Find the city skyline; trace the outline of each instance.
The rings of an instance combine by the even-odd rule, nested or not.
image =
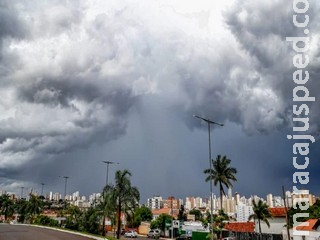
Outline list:
[[[308,31],[304,32],[292,24],[293,9],[291,3],[277,0],[256,4],[256,0],[228,1],[216,1],[202,0],[197,2],[141,0],[138,5],[128,1],[43,1],[0,1],[3,21],[0,22],[0,94],[0,188],[19,193],[21,188],[41,188],[40,184],[44,183],[44,191],[50,189],[64,193],[64,179],[58,176],[68,176],[68,192],[78,190],[87,195],[91,192],[101,192],[106,181],[106,167],[103,161],[120,162],[109,167],[109,182],[113,183],[115,170],[126,169],[132,172],[131,183],[139,188],[142,200],[155,194],[180,196],[187,195],[209,196],[209,183],[205,182],[204,170],[208,168],[208,136],[206,124],[194,118],[194,114],[224,124],[222,128],[212,126],[211,136],[213,160],[218,155],[225,155],[232,160],[230,164],[238,170],[237,179],[233,190],[248,195],[253,192],[264,196],[271,192],[281,196],[282,186],[292,191],[294,173],[292,144],[294,140],[288,140],[287,135],[293,135],[292,90],[296,85],[291,78],[295,68],[292,64],[293,51],[291,42],[285,42],[286,37],[310,35],[309,64],[310,80],[305,84],[316,101],[307,103],[310,109],[308,117],[309,129],[306,133],[315,136],[315,143],[309,143],[309,182],[306,186],[298,184],[299,189],[305,187],[316,195],[320,194],[318,186],[320,166],[319,160],[319,108],[317,103],[320,91],[319,43],[319,17],[320,3],[310,0]],[[212,191],[217,194],[218,190],[215,186]]]

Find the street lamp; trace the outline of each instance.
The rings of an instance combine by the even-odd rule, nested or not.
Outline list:
[[[65,200],[67,189],[67,182],[68,178],[71,178],[68,176],[58,176],[64,178],[65,180],[64,194],[64,198]]]
[[[43,196],[43,189],[45,184],[44,183],[40,183],[41,185],[41,196]]]
[[[107,164],[106,175],[106,185],[108,185],[108,179],[109,165],[112,164],[119,164],[119,162],[105,161],[101,161],[106,164]]]
[[[213,199],[212,194],[213,196],[212,185],[212,176],[211,172],[212,168],[211,148],[211,137],[210,133],[211,131],[211,127],[210,129],[211,124],[217,125],[223,127],[221,126],[225,126],[223,124],[212,121],[210,119],[206,119],[196,115],[193,115],[193,117],[198,118],[204,121],[208,124],[208,130],[209,148],[209,156],[210,174],[210,211],[210,218],[211,222],[210,227],[211,235],[211,239],[213,239],[213,226],[212,228],[213,220]],[[222,206],[221,207],[222,209]]]
[[[23,197],[23,191],[24,187],[23,186],[19,188],[21,188],[21,200]]]

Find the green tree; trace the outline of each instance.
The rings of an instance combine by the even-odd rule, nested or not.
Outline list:
[[[183,221],[187,221],[187,214],[185,212],[184,206],[185,205],[181,204],[178,215],[178,220]]]
[[[204,173],[208,175],[205,179],[207,183],[212,178],[213,182],[215,186],[219,185],[220,197],[220,209],[222,209],[223,197],[223,195],[226,195],[224,189],[223,185],[227,188],[232,188],[233,186],[231,181],[232,181],[236,182],[237,180],[236,176],[237,172],[236,168],[232,167],[230,167],[231,160],[224,156],[221,159],[221,155],[218,155],[215,161],[212,158],[212,169],[208,169],[204,170]]]
[[[129,222],[129,226],[134,228],[139,227],[142,221],[149,222],[153,219],[153,215],[150,209],[144,206],[143,206],[135,209],[134,213],[129,217],[130,221]]]
[[[265,203],[260,199],[259,200],[257,204],[253,198],[252,203],[253,207],[253,211],[254,213],[250,215],[248,220],[256,219],[258,220],[259,230],[260,235],[261,233],[261,226],[260,221],[264,221],[266,223],[269,228],[270,226],[270,222],[269,224],[268,218],[272,217],[271,213],[270,213],[268,205]]]
[[[5,220],[6,222],[8,217],[12,217],[14,213],[14,203],[10,196],[7,194],[5,194],[0,197],[0,213],[5,216]]]
[[[213,231],[216,235],[217,233],[217,239],[222,239],[222,232],[226,222],[229,218],[227,214],[222,210],[224,209],[220,209],[218,215],[216,214],[213,215]]]
[[[121,220],[121,211],[125,212],[129,210],[131,210],[130,211],[138,206],[138,203],[140,198],[140,194],[137,188],[132,186],[131,187],[131,182],[129,176],[130,178],[131,174],[128,170],[118,170],[115,174],[115,182],[114,189],[113,189],[117,204],[117,236],[118,240],[120,238]]]
[[[170,223],[171,224],[173,218],[171,218],[173,217],[167,214],[160,214],[158,218],[155,220],[151,222],[150,227],[152,229],[153,229],[157,228],[163,230],[161,231],[165,231],[166,225],[166,223]]]
[[[116,198],[114,186],[110,185],[106,185],[103,190],[101,200],[97,207],[98,211],[101,213],[102,217],[102,234],[104,237],[106,233],[105,226],[105,221],[108,216],[109,219],[113,219],[115,216],[116,207],[115,209],[116,203]]]
[[[81,222],[82,213],[79,207],[73,205],[69,205],[66,210],[65,212],[67,217],[66,218],[65,228],[67,228],[73,230],[79,230]]]
[[[28,213],[27,210],[28,206],[28,202],[24,199],[21,199],[17,200],[14,207],[15,207],[15,212],[19,214],[19,216],[18,220],[20,223],[24,223],[26,219]]]
[[[305,209],[301,209],[300,206],[300,205],[305,207],[306,202],[295,203],[297,204],[288,210],[288,220],[289,218],[288,224],[291,229],[293,226],[293,216],[297,213],[307,213],[310,215],[307,217],[299,217],[295,220],[298,222],[304,222],[308,220],[309,219],[319,219],[320,217],[320,200],[318,199],[315,203],[307,208],[306,210],[306,206]]]
[[[90,207],[83,213],[80,224],[79,230],[82,231],[94,234],[98,234],[99,233],[100,217],[97,211],[94,207]]]
[[[42,212],[43,202],[39,197],[34,195],[30,194],[30,198],[28,202],[26,210],[27,210],[27,214],[31,223],[33,223],[34,220],[36,216],[40,214]]]
[[[193,209],[189,211],[190,216],[191,215],[194,215],[195,216],[195,220],[197,221],[201,221],[203,217],[201,211],[198,209]]]

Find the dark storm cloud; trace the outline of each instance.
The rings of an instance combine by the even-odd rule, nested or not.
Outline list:
[[[30,2],[1,1],[0,28],[0,40],[3,44],[0,65],[1,87],[0,112],[0,159],[2,175],[35,181],[42,178],[47,166],[54,170],[48,175],[53,176],[64,168],[58,163],[69,162],[65,166],[71,167],[78,164],[89,164],[74,157],[82,149],[90,149],[95,143],[102,144],[126,135],[128,121],[132,118],[132,112],[138,111],[144,125],[148,126],[147,116],[151,111],[154,117],[157,113],[153,109],[160,105],[159,114],[174,114],[192,128],[201,126],[199,122],[189,118],[194,114],[210,117],[220,122],[232,122],[242,127],[246,134],[272,133],[291,126],[292,112],[293,67],[292,62],[293,51],[291,45],[284,40],[289,36],[299,36],[303,33],[292,25],[292,4],[282,1],[257,2],[253,0],[237,1],[220,15],[221,7],[219,2],[202,1],[196,4],[148,1],[136,3],[112,1],[77,1],[65,3],[65,1],[44,2],[39,0]],[[311,42],[309,71],[313,80],[307,84],[312,96],[319,97],[319,67],[318,18],[319,3],[310,0],[310,30]],[[170,149],[167,158],[173,161],[169,153],[177,151],[170,145],[160,143],[156,146],[148,146],[155,151],[148,153],[151,159],[153,154],[158,154],[157,161],[170,162],[159,157],[166,147]],[[311,104],[311,132],[319,131],[319,108]],[[131,134],[129,141],[135,142],[141,133],[149,137],[150,132]],[[161,122],[159,134],[171,124]],[[32,169],[37,169],[37,173],[31,176]],[[93,161],[88,155],[88,162]],[[152,145],[152,141],[145,142]],[[99,157],[93,154],[92,158]]]

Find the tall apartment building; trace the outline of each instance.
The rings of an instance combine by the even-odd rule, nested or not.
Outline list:
[[[267,195],[267,204],[271,209],[273,206],[273,196],[271,193]]]
[[[185,204],[185,209],[187,210],[191,210],[195,208],[195,198],[193,197],[186,197]]]
[[[182,203],[180,200],[181,199],[176,199],[172,196],[169,196],[168,198],[164,200],[163,207],[166,208],[172,209],[173,213],[174,212],[177,210],[179,210]]]
[[[149,198],[147,200],[147,207],[151,209],[159,209],[163,208],[163,200],[161,196],[153,196],[155,197]]]
[[[253,210],[252,206],[245,205],[244,203],[240,202],[237,206],[236,216],[237,222],[247,222],[250,215],[254,213]]]

